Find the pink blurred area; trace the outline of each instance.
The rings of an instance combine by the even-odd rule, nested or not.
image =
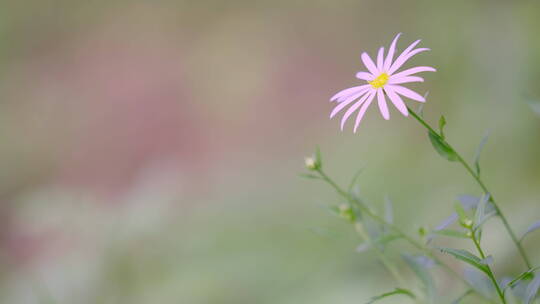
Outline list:
[[[212,195],[215,180],[242,167],[252,175],[277,162],[289,151],[304,144],[302,138],[306,128],[316,127],[317,123],[309,118],[326,116],[324,104],[313,105],[326,90],[325,84],[336,70],[327,57],[320,56],[317,50],[308,50],[304,43],[287,36],[264,39],[258,36],[261,31],[269,34],[274,30],[267,25],[272,19],[268,16],[250,30],[226,15],[212,26],[201,29],[180,26],[194,21],[179,22],[176,15],[159,6],[136,4],[102,15],[96,20],[73,30],[56,28],[54,20],[46,19],[23,28],[16,41],[24,52],[17,54],[16,44],[9,67],[10,76],[3,75],[5,110],[9,114],[13,131],[9,136],[8,172],[13,172],[4,188],[2,232],[0,241],[14,261],[27,261],[56,247],[65,248],[67,237],[61,227],[36,228],[20,217],[17,202],[20,197],[44,187],[53,187],[100,197],[94,203],[112,206],[122,203],[131,203],[125,197],[136,191],[148,171],[154,168],[175,173],[168,182],[183,190],[176,203],[183,206],[190,197],[207,197]],[[290,41],[286,50],[275,45],[283,45]],[[251,36],[254,43],[245,43]]]

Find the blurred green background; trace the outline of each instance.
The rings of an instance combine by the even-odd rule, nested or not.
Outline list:
[[[450,213],[458,193],[480,194],[480,190],[458,165],[446,162],[434,152],[422,127],[391,108],[391,121],[384,121],[372,106],[358,133],[339,132],[339,121],[327,119],[332,106],[327,99],[339,90],[356,85],[355,72],[364,69],[359,58],[363,50],[373,55],[379,46],[388,45],[396,33],[403,32],[399,50],[418,38],[433,51],[415,57],[410,63],[437,67],[416,90],[429,93],[424,116],[434,123],[442,113],[447,117],[447,138],[471,160],[479,141],[489,129],[491,135],[482,156],[483,176],[519,235],[540,216],[540,118],[528,104],[540,98],[540,1],[84,1],[3,1],[0,11],[0,303],[311,303],[362,303],[371,296],[394,287],[373,254],[354,252],[360,241],[349,225],[328,213],[323,206],[341,202],[331,189],[315,181],[300,179],[304,157],[320,146],[328,173],[345,185],[358,168],[365,167],[359,181],[363,197],[380,210],[385,194],[394,201],[397,224],[412,234],[422,225],[435,226]],[[497,276],[516,275],[523,267],[499,221],[489,222],[484,245],[495,256]],[[463,287],[442,274],[437,280],[442,304],[457,296]],[[535,265],[540,265],[540,235],[531,235],[526,244]],[[410,249],[399,244],[390,248],[393,255]],[[446,240],[447,247],[469,246],[458,241]],[[447,259],[457,271],[464,265]],[[403,297],[385,303],[404,303]]]

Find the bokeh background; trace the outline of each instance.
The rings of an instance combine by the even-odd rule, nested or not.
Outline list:
[[[362,303],[371,296],[394,287],[373,254],[354,252],[360,241],[347,223],[329,214],[324,206],[339,203],[337,195],[324,185],[297,177],[303,170],[303,158],[320,146],[328,173],[345,185],[358,168],[365,168],[358,181],[364,198],[380,210],[385,195],[394,201],[397,224],[412,234],[422,225],[435,226],[451,212],[457,194],[480,194],[479,189],[458,165],[446,162],[434,152],[422,127],[391,109],[391,121],[384,121],[373,106],[356,135],[350,126],[340,133],[338,120],[329,121],[329,97],[340,89],[356,85],[355,73],[363,68],[359,57],[362,50],[374,54],[380,45],[388,45],[396,33],[403,32],[399,50],[418,38],[433,51],[417,56],[410,63],[437,67],[438,73],[426,73],[426,82],[414,87],[420,92],[430,91],[424,115],[434,123],[442,113],[448,118],[447,138],[470,159],[486,130],[491,134],[482,156],[483,175],[518,233],[522,233],[532,221],[540,219],[540,117],[529,105],[540,99],[540,1],[193,1],[3,1],[0,13],[0,303],[296,303]],[[485,245],[495,258],[497,276],[516,275],[523,267],[499,221],[489,222]],[[463,287],[442,274],[437,279],[442,304],[456,296]],[[540,264],[540,235],[531,235],[525,244],[535,264]],[[392,253],[411,250],[405,246],[392,246]],[[469,245],[448,239],[447,247]],[[464,265],[448,260],[458,271]],[[404,299],[395,298],[386,303],[403,303]]]

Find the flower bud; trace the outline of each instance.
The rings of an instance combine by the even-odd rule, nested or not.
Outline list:
[[[467,218],[468,219],[465,219],[461,221],[461,225],[466,228],[471,228],[473,225],[473,221]]]
[[[319,164],[318,163],[314,157],[305,157],[305,167],[309,170],[314,171],[312,170],[316,170],[319,168]]]
[[[352,208],[351,208],[349,204],[345,204],[345,203],[338,206],[340,216],[346,219],[347,220],[352,222],[355,218],[354,212]]]

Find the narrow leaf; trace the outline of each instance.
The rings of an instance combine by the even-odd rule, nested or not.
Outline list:
[[[496,213],[495,211],[492,211],[486,214],[476,225],[477,225],[477,228],[474,229],[476,229],[480,228],[485,222],[497,214]]]
[[[457,199],[462,205],[465,210],[469,210],[476,207],[478,205],[480,198],[475,196],[466,194],[462,194],[457,197]]]
[[[431,303],[433,302],[435,294],[435,288],[434,281],[429,270],[426,266],[425,259],[421,258],[424,256],[413,256],[405,254],[402,254],[402,257],[404,260],[417,276],[421,281],[426,292],[426,294]]]
[[[452,215],[447,218],[433,230],[437,231],[444,230],[458,220],[458,216],[457,213],[453,212]]]
[[[411,298],[411,299],[415,299],[416,298],[414,294],[410,291],[406,289],[398,288],[397,288],[393,291],[382,294],[378,296],[373,297],[365,304],[370,304],[387,297],[397,295],[405,295]]]
[[[469,264],[474,267],[485,273],[488,273],[488,269],[487,265],[483,264],[481,259],[475,255],[465,250],[456,249],[448,248],[438,248],[441,252],[446,253],[451,255],[455,258]]]
[[[425,103],[420,103],[420,105],[418,107],[417,112],[420,117],[423,117],[423,112]]]
[[[461,222],[466,222],[464,221],[468,220],[468,217],[465,210],[462,206],[461,204],[457,203],[456,202],[455,206],[454,206],[459,219],[460,219]]]
[[[533,273],[537,270],[540,269],[540,267],[536,267],[536,268],[531,269],[524,272],[519,275],[515,278],[509,282],[508,282],[504,288],[505,290],[508,288],[512,288],[520,282],[520,281],[525,280],[531,279],[534,275]]]
[[[490,255],[480,261],[480,263],[484,264],[485,265],[489,265],[493,263],[494,259],[492,255]]]
[[[536,230],[540,229],[540,221],[538,221],[529,226],[529,227],[526,232],[525,232],[521,238],[522,241],[529,233],[530,233]]]
[[[459,195],[457,198],[460,203],[465,211],[467,211],[477,206],[479,202],[480,198],[470,195]],[[436,227],[435,231],[446,229],[448,227],[458,220],[458,216],[457,213],[453,213],[452,215],[447,218]],[[489,203],[486,208],[486,212],[489,213],[494,212],[493,204]]]
[[[322,167],[322,158],[320,150],[320,149],[317,145],[315,152],[315,160],[317,164],[319,164],[320,167]]]
[[[480,175],[480,166],[479,162],[480,158],[480,155],[489,137],[489,132],[486,132],[486,133],[482,139],[481,140],[475,154],[474,159],[474,164],[477,176],[478,175]]]
[[[532,303],[536,297],[537,294],[540,287],[540,275],[536,275],[532,282],[528,284],[525,294],[525,303],[528,304]]]
[[[433,146],[438,153],[443,157],[449,161],[457,161],[458,158],[456,152],[438,135],[430,131],[429,130],[428,135],[430,140]]]
[[[473,229],[476,230],[480,228],[482,223],[483,224],[486,220],[486,209],[487,203],[490,199],[490,195],[487,193],[482,196],[476,209],[474,220],[474,224]]]
[[[439,120],[439,128],[440,134],[443,139],[445,138],[444,131],[444,127],[446,124],[446,120],[444,116],[441,116]]]
[[[488,298],[490,298],[494,294],[495,290],[494,286],[491,281],[486,274],[474,268],[469,267],[465,267],[463,274],[466,281],[470,284],[472,288],[480,294]]]
[[[417,114],[421,117],[425,116],[424,115],[424,112],[423,112],[425,104],[425,102],[421,103],[420,103],[417,110]],[[426,91],[426,92],[423,97],[424,97],[425,100],[427,100],[427,98],[429,95],[429,91]]]

